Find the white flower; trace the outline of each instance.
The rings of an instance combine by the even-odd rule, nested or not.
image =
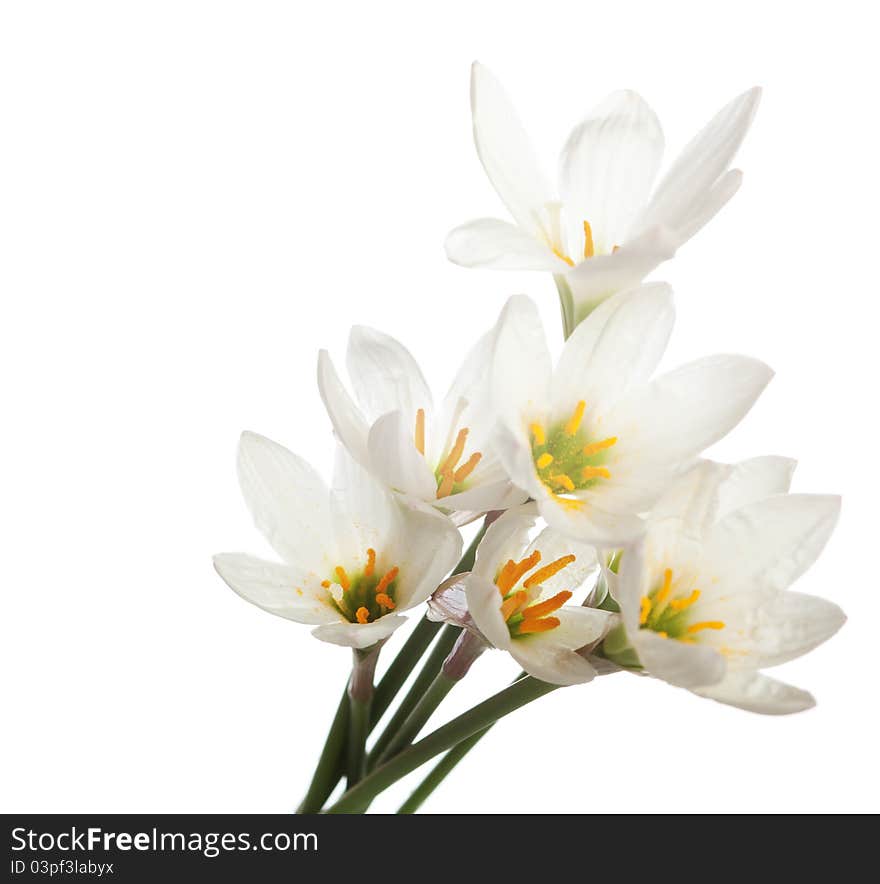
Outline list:
[[[239,447],[238,472],[243,495],[257,526],[285,563],[270,562],[239,553],[221,554],[213,559],[218,573],[237,594],[265,610],[297,622],[316,626],[312,634],[327,642],[364,649],[387,637],[406,620],[399,613],[423,602],[454,565],[461,551],[461,535],[446,517],[429,510],[415,511],[385,489],[340,450],[332,491],[307,463],[283,447],[257,434],[243,433]]]
[[[484,66],[473,64],[471,91],[474,136],[478,154],[491,182],[516,223],[482,218],[453,230],[445,243],[449,259],[467,267],[548,271],[563,276],[574,298],[572,326],[607,296],[639,282],[709,221],[734,194],[741,183],[741,172],[728,169],[756,112],[761,90],[751,89],[727,104],[685,148],[652,194],[653,184],[662,159],[664,140],[658,117],[637,93],[628,90],[611,94],[571,132],[560,156],[558,196],[541,172],[528,137],[500,84]]]
[[[839,607],[823,599],[786,590],[815,561],[831,535],[839,514],[840,500],[837,496],[786,494],[794,462],[765,456],[732,467],[706,462],[693,469],[660,503],[650,519],[644,541],[623,553],[615,592],[623,620],[620,632],[610,635],[604,648],[609,657],[625,664],[641,663],[649,674],[718,701],[756,712],[778,714],[800,711],[815,704],[810,694],[768,677],[758,671],[801,656],[833,635],[846,620]]]
[[[537,511],[532,505],[508,511],[491,525],[478,549],[474,569],[464,580],[468,611],[475,627],[493,647],[508,651],[527,673],[546,682],[565,685],[590,681],[596,673],[588,659],[575,652],[601,640],[616,618],[607,612],[568,603],[573,594],[598,567],[593,547],[572,541],[547,527],[530,544],[529,533],[536,523]]]
[[[554,368],[534,302],[520,295],[509,300],[504,309],[493,360],[492,389],[499,420],[496,448],[512,479],[535,499],[545,520],[558,531],[601,547],[625,545],[640,533],[643,524],[637,514],[646,512],[678,473],[690,466],[701,451],[722,437],[740,421],[773,375],[762,362],[741,356],[718,355],[695,361],[649,381],[664,351],[674,320],[671,289],[664,284],[649,284],[606,300],[569,337]]]
[[[490,446],[493,413],[488,401],[489,364],[498,326],[483,336],[464,361],[439,410],[434,411],[432,395],[414,358],[397,340],[374,329],[358,326],[351,329],[347,354],[347,366],[357,405],[343,386],[327,352],[320,351],[318,363],[319,389],[338,437],[357,461],[393,490],[452,514],[456,524],[464,524],[486,511],[521,503],[525,496],[513,486]]]

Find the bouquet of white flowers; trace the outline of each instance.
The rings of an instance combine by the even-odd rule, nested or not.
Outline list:
[[[376,795],[427,761],[443,756],[400,810],[412,813],[497,720],[550,691],[621,671],[652,676],[714,700],[760,713],[792,713],[813,705],[811,694],[766,676],[761,670],[802,655],[830,637],[845,620],[836,604],[788,589],[820,554],[838,519],[839,497],[788,493],[795,462],[771,455],[728,466],[700,456],[742,420],[773,375],[765,364],[744,356],[714,354],[654,378],[674,323],[672,290],[665,283],[642,281],[714,216],[738,189],[743,175],[730,166],[755,113],[760,92],[752,89],[727,104],[690,143],[655,186],[664,146],[657,116],[635,92],[615,92],[574,128],[561,152],[557,192],[544,178],[518,117],[496,79],[479,64],[473,67],[471,99],[476,152],[515,223],[482,218],[451,231],[445,245],[450,260],[461,265],[550,272],[559,292],[565,344],[554,362],[534,303],[523,295],[510,298],[493,327],[474,343],[439,406],[414,358],[400,342],[372,328],[353,327],[347,351],[348,388],[325,350],[318,353],[318,386],[337,440],[336,470],[329,487],[309,465],[276,442],[248,432],[241,438],[238,467],[241,488],[255,521],[281,559],[275,563],[236,553],[216,556],[216,571],[237,594],[270,612],[312,627],[315,638],[353,649],[353,669],[300,812],[363,813]],[[420,735],[430,716],[484,650],[507,651],[523,671],[516,682],[426,736]],[[382,647],[394,630],[425,603],[428,608],[377,685],[373,678]],[[412,686],[368,750],[370,733],[421,662]],[[479,530],[464,554],[461,527],[480,520]],[[347,790],[328,808],[328,798],[344,776]]]

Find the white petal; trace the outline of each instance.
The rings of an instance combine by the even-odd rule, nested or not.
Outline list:
[[[525,502],[528,494],[515,486],[507,479],[478,485],[436,501],[436,504],[442,508],[458,512],[471,512],[480,513],[492,510],[504,510]]]
[[[320,350],[318,361],[318,381],[319,391],[338,438],[356,460],[363,464],[368,463],[366,443],[368,428],[363,416],[344,387],[326,350]]]
[[[521,557],[527,557],[536,549],[542,554],[540,567],[568,555],[575,555],[575,560],[541,584],[540,598],[547,598],[565,590],[575,592],[598,570],[597,550],[591,545],[582,543],[558,532],[554,528],[547,527],[536,537],[522,553]],[[586,642],[576,646],[583,647]]]
[[[216,571],[231,589],[244,599],[269,612],[293,621],[310,625],[330,623],[340,620],[341,616],[337,609],[327,601],[327,593],[321,588],[318,576],[287,565],[267,561],[244,554],[229,553],[215,556],[213,561]]]
[[[644,531],[644,522],[633,512],[613,513],[602,509],[591,501],[592,496],[598,498],[599,494],[592,494],[575,506],[572,500],[556,498],[542,489],[533,489],[532,494],[536,497],[541,515],[553,529],[575,540],[600,548],[612,549],[628,545],[638,538]]]
[[[428,508],[421,509],[400,503],[405,508],[402,520],[402,533],[388,544],[388,564],[399,566],[400,574],[396,587],[397,610],[402,611],[422,603],[443,581],[451,571],[460,557],[462,546],[461,534],[448,518],[437,512]]]
[[[491,368],[491,390],[499,418],[505,422],[512,431],[518,432],[524,428],[526,423],[525,415],[543,410],[547,406],[549,386],[552,373],[551,358],[540,317],[535,304],[526,296],[514,296],[507,301],[499,320]]]
[[[509,560],[517,561],[525,556],[524,551],[529,544],[529,535],[537,520],[537,508],[531,503],[505,513],[490,525],[477,549],[473,573],[491,582],[495,579],[498,570]]]
[[[399,503],[389,490],[361,466],[355,462],[344,448],[339,447],[336,454],[332,493],[336,512],[340,515],[337,519],[337,532],[351,535],[344,558],[359,560],[368,548],[381,550],[402,531],[404,520]]]
[[[755,665],[761,668],[780,664],[805,654],[827,640],[839,630],[846,620],[845,614],[838,606],[822,598],[794,592],[783,592],[761,607],[758,613],[759,625],[751,634],[756,646]]]
[[[602,636],[609,621],[609,614],[591,609],[570,606],[559,610],[555,615],[561,621],[558,627],[547,632],[519,637],[511,641],[510,652],[524,670],[534,677],[552,684],[569,685],[588,682],[595,676],[595,670],[588,660],[575,652],[579,648],[592,644]]]
[[[667,520],[676,520],[682,530],[698,538],[705,535],[717,519],[719,489],[733,473],[734,467],[704,459],[673,481],[651,510],[650,521],[655,523]]]
[[[716,519],[722,518],[728,513],[747,504],[778,494],[788,493],[797,462],[793,459],[777,456],[763,456],[750,459],[734,465],[718,489],[718,506]]]
[[[560,159],[560,190],[569,225],[568,244],[572,254],[583,254],[583,223],[586,219],[591,225],[596,252],[606,253],[623,242],[637,213],[644,209],[662,157],[664,144],[661,126],[654,112],[636,92],[626,90],[613,93],[597,107],[573,130],[564,147]]]
[[[653,283],[618,295],[606,302],[577,327],[565,344],[553,380],[554,403],[558,409],[569,413],[579,400],[587,401],[590,412],[602,414],[633,386],[645,383],[652,374],[664,352],[674,323],[673,291],[665,283]]]
[[[424,500],[434,500],[437,488],[436,481],[426,461],[415,446],[412,428],[402,412],[394,411],[378,419],[369,431],[368,448],[371,471],[383,482],[391,488]]]
[[[505,92],[490,71],[478,62],[472,66],[471,98],[474,138],[479,157],[487,174],[497,193],[519,225],[533,234],[537,232],[537,217],[547,201],[552,200],[552,190],[540,170],[531,144]]]
[[[760,90],[756,88],[742,94],[725,106],[685,148],[662,180],[637,226],[641,231],[659,223],[677,231],[685,231],[694,224],[694,217],[705,210],[706,195],[729,167],[754,117],[760,97]]]
[[[519,226],[500,220],[484,218],[466,223],[452,230],[446,238],[445,248],[448,259],[454,263],[466,267],[488,268],[492,269],[564,272],[570,266],[556,255],[547,244]]]
[[[661,637],[648,629],[638,631],[634,642],[639,658],[648,674],[678,686],[692,689],[717,683],[724,677],[726,670],[726,661],[718,652],[707,646],[697,644],[691,645],[672,639]]]
[[[502,616],[500,608],[502,600],[498,589],[492,581],[472,573],[465,582],[468,610],[477,628],[492,646],[504,650],[510,649],[511,641],[508,627]]]
[[[342,646],[360,649],[365,649],[386,638],[396,629],[406,622],[406,618],[395,614],[387,614],[378,620],[365,624],[341,622],[319,626],[312,631],[312,635],[323,641]]]
[[[701,696],[749,711],[764,714],[789,714],[805,710],[815,705],[815,700],[809,693],[761,674],[762,672],[746,671],[732,671],[718,684],[695,691]]]
[[[515,485],[535,497],[541,494],[541,486],[536,474],[529,441],[524,431],[514,432],[503,425],[499,424],[493,437],[493,446],[505,470]]]
[[[677,230],[677,241],[679,245],[691,238],[709,222],[732,198],[738,191],[742,183],[743,175],[740,170],[729,170],[699,199],[695,200],[688,213],[687,217],[683,219]]]
[[[779,495],[746,505],[730,513],[714,527],[706,543],[706,560],[722,580],[729,591],[785,590],[813,564],[833,532],[840,512],[840,498],[834,495]]]
[[[658,266],[675,255],[677,244],[670,231],[658,226],[650,228],[637,238],[624,243],[619,250],[610,254],[596,256],[579,264],[564,276],[571,291],[575,310],[575,320],[578,324],[601,303],[616,293],[633,288]]]
[[[372,421],[389,412],[399,410],[411,424],[411,431],[414,432],[416,412],[420,408],[429,413],[432,407],[431,394],[418,365],[407,349],[393,338],[379,331],[363,326],[354,326],[350,333],[347,354],[347,368],[358,401],[368,420]]]
[[[254,433],[246,432],[241,435],[238,457],[238,476],[243,495],[257,526],[280,556],[286,561],[307,569],[320,570],[335,551],[329,492],[321,477],[304,461],[282,446]]]
[[[771,368],[756,360],[736,355],[719,355],[694,361],[662,376],[628,397],[607,417],[606,430],[620,439],[614,451],[618,458],[637,450],[648,472],[654,469],[652,465],[681,463],[691,459],[724,436],[744,417],[772,377]]]

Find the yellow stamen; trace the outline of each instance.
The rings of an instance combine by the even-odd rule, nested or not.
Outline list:
[[[549,617],[544,619],[533,619],[523,620],[518,627],[518,632],[520,635],[545,632],[553,629],[559,626],[561,621],[555,617]]]
[[[725,623],[721,621],[702,621],[690,625],[687,629],[687,634],[693,634],[706,629],[719,630],[723,629],[725,627]]]
[[[577,498],[569,498],[563,497],[551,490],[552,496],[556,503],[562,506],[563,508],[576,511],[582,509],[586,503],[584,500]]]
[[[507,593],[502,587],[507,583],[509,588],[508,579],[516,564],[512,559],[509,559],[501,569],[499,570],[495,580],[496,586],[498,586],[503,596]]]
[[[604,467],[599,467],[587,466],[582,469],[582,475],[583,479],[587,480],[598,477],[606,478],[610,478],[611,475],[608,469]]]
[[[376,595],[384,594],[389,585],[395,580],[399,572],[399,568],[396,566],[390,569],[380,580],[376,588]]]
[[[321,582],[321,586],[326,589],[329,589],[331,585],[331,581],[327,580],[325,580]]]
[[[618,441],[617,437],[610,437],[603,440],[587,444],[582,451],[583,456],[593,456],[601,451],[611,447]]]
[[[374,571],[376,558],[376,553],[374,549],[368,547],[367,552],[367,563],[364,569],[364,576],[368,577],[372,575]]]
[[[594,245],[591,226],[586,219],[583,223],[584,234],[585,238],[584,253],[584,258],[590,258],[594,256]]]
[[[452,471],[448,471],[442,475],[442,479],[437,491],[436,498],[440,499],[447,496],[452,492],[454,485],[454,474]]]
[[[378,605],[393,611],[396,606],[393,600],[384,592],[376,593],[375,599]]]
[[[664,604],[669,597],[671,591],[672,577],[672,570],[667,568],[664,572],[664,583],[656,598],[656,603],[658,606]]]
[[[462,428],[458,433],[454,444],[446,458],[439,468],[439,473],[445,477],[446,473],[453,472],[464,451],[467,437],[469,432],[467,428]]]
[[[642,596],[640,604],[640,610],[639,621],[640,625],[644,625],[647,621],[651,611],[652,603],[648,596]]]
[[[554,459],[553,455],[548,452],[544,452],[536,461],[536,464],[539,470],[545,469],[548,466],[553,463]]]
[[[365,607],[362,606],[357,609],[356,614],[356,619],[359,624],[365,624],[369,622],[369,610]]]
[[[620,248],[620,246],[618,245],[614,245],[612,249],[612,254],[616,253]]]
[[[525,591],[520,590],[504,601],[501,607],[501,613],[505,622],[527,604],[528,600],[528,596]]]
[[[544,429],[542,425],[538,423],[532,423],[529,428],[534,440],[535,444],[542,447],[546,442],[546,437]]]
[[[575,266],[573,260],[558,249],[554,247],[552,250],[553,254],[565,262],[571,267]]]
[[[482,458],[482,454],[476,451],[463,465],[456,470],[453,476],[454,483],[459,483],[465,480],[474,470]]]
[[[556,574],[568,565],[576,560],[576,556],[571,553],[552,562],[541,568],[529,577],[522,585],[527,589],[534,585],[541,584]]]
[[[336,566],[335,571],[338,578],[338,582],[342,587],[344,591],[348,591],[350,587],[350,581],[346,571],[342,566]]]
[[[581,400],[577,404],[571,417],[565,427],[565,433],[569,436],[574,436],[580,427],[583,417],[586,405],[585,401]]]
[[[576,489],[573,481],[568,475],[563,473],[564,474],[557,474],[550,477],[550,480],[555,483],[562,486],[567,492],[572,492]]]
[[[664,638],[668,638],[668,633],[664,631],[657,631],[655,634],[660,637],[666,639]]]
[[[419,408],[416,415],[415,434],[415,446],[420,454],[424,455],[425,451],[425,409]]]
[[[540,618],[549,614],[563,606],[572,597],[572,592],[568,591],[561,591],[549,599],[526,608],[523,613],[524,618],[528,620]]]
[[[673,599],[670,603],[670,607],[676,611],[682,611],[694,604],[699,598],[701,594],[700,589],[694,589],[688,597],[683,599]]]
[[[501,574],[496,580],[496,584],[503,595],[506,595],[528,571],[535,567],[541,561],[541,552],[535,549],[530,555],[522,560],[518,563],[511,563],[511,567],[508,571],[506,565]]]

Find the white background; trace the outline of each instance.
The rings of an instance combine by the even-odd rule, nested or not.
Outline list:
[[[549,2],[535,3],[154,3],[4,3],[0,15],[0,239],[2,388],[3,811],[290,811],[300,799],[347,673],[348,653],[240,601],[213,574],[210,554],[226,550],[266,551],[239,498],[234,469],[236,438],[244,427],[266,433],[327,469],[332,437],[312,378],[319,345],[341,358],[349,324],[372,323],[408,343],[440,393],[466,346],[493,322],[506,296],[523,291],[536,298],[558,342],[557,305],[549,276],[466,271],[446,263],[441,243],[449,228],[472,217],[504,213],[475,156],[469,129],[468,64],[478,57],[502,78],[551,166],[569,128],[611,89],[634,87],[658,110],[671,156],[727,99],[758,82],[767,91],[739,164],[746,172],[744,188],[722,215],[656,275],[675,286],[679,318],[665,365],[717,351],[741,351],[769,361],[778,375],[745,423],[712,453],[723,460],[776,452],[800,459],[795,489],[844,494],[843,518],[825,556],[798,586],[840,602],[851,620],[829,644],[777,674],[816,693],[818,708],[791,718],[765,718],[713,704],[657,682],[621,675],[558,692],[509,718],[466,760],[425,808],[431,811],[878,811],[877,610],[877,223],[876,30],[868,3],[768,3]],[[456,713],[500,687],[517,669],[497,652],[485,656],[447,704]],[[374,805],[393,811],[413,778]]]

